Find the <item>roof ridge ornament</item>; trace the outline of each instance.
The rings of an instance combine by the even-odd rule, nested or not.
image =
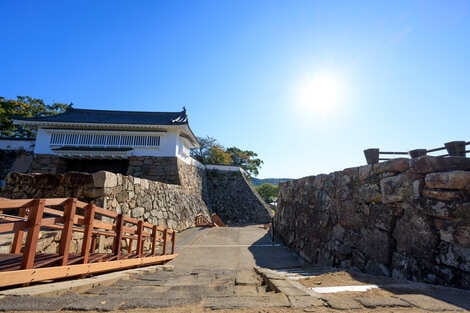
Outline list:
[[[188,119],[186,111],[186,107],[184,106],[183,105],[183,109],[180,115],[174,119],[173,118],[172,123],[187,123]]]

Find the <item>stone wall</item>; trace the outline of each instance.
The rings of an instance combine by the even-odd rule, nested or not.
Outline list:
[[[270,210],[254,189],[251,184],[246,178],[241,171],[206,170],[207,179],[208,201],[208,205],[212,211],[218,214],[225,223],[230,224],[261,223],[269,223],[271,220]]]
[[[0,193],[1,197],[16,199],[35,198],[52,198],[75,197],[86,202],[93,202],[99,206],[103,206],[103,193],[102,188],[96,188],[92,174],[72,172],[64,174],[25,174],[12,172],[8,174],[5,184]]]
[[[106,189],[107,194],[100,194],[97,186],[88,186],[94,182],[89,181],[90,174],[74,172],[64,173],[67,167],[67,160],[53,155],[36,155],[32,163],[32,172],[43,174],[22,176],[12,174],[3,192],[4,196],[12,198],[45,197],[83,197],[90,201],[98,202],[103,207],[105,197],[118,197],[109,208],[119,210],[123,204],[124,211],[139,207],[138,211],[145,207],[146,212],[145,218],[154,219],[156,215],[147,215],[155,213],[164,207],[164,201],[155,206],[148,205],[158,200],[160,196],[167,200],[168,205],[187,211],[189,205],[198,210],[202,208],[208,213],[207,208],[211,208],[215,212],[227,223],[268,223],[271,217],[270,211],[251,185],[238,168],[219,166],[215,169],[206,170],[204,166],[197,164],[188,164],[175,157],[129,157],[128,176],[109,173],[107,177],[117,177],[127,185],[115,185],[112,189]],[[141,193],[141,187],[136,190],[130,190],[126,181],[134,179],[151,188]],[[189,222],[185,219],[193,216],[186,213],[175,218],[181,218],[177,228],[182,229],[193,225],[194,219]],[[162,212],[158,218],[170,219],[176,217],[169,211],[167,215]],[[146,206],[136,203],[144,202]]]
[[[130,176],[138,177],[161,182],[171,184],[180,185],[180,179],[177,165],[178,161],[176,157],[151,157],[147,156],[143,157],[131,156],[129,159],[129,165],[127,173]]]
[[[6,150],[0,149],[0,182],[3,182],[5,178],[10,171],[23,172],[28,172],[30,169],[33,156],[32,157],[32,152],[23,150]],[[2,183],[0,183],[1,187]]]
[[[62,158],[52,155],[40,154],[36,154],[33,159],[31,167],[31,172],[37,173],[60,174],[66,172],[66,160]]]
[[[317,264],[350,268],[370,273],[466,288],[470,288],[470,159],[461,157],[438,158],[434,157],[423,157],[418,159],[396,159],[388,162],[347,169],[327,175],[312,176],[281,184],[277,213],[274,220],[274,229],[286,243],[311,262]]]
[[[129,162],[126,175],[134,177],[146,179],[163,183],[181,186],[185,191],[200,195],[204,201],[209,202],[206,171],[203,165],[192,164],[188,164],[176,157],[131,156],[128,160]],[[21,172],[56,174],[64,174],[67,170],[67,159],[62,158],[54,155],[43,155],[39,154],[34,156],[30,170]],[[229,193],[230,190],[217,189],[220,192]],[[6,175],[11,169],[6,169],[4,175]],[[246,191],[255,192],[245,188]],[[244,181],[238,180],[244,184]]]
[[[166,157],[132,156],[129,159],[129,165],[127,171],[127,175],[157,181],[164,183],[179,185],[181,184],[181,177],[180,170],[183,166],[181,165],[182,161],[175,157]],[[67,160],[58,156],[54,155],[37,154],[32,161],[31,172],[37,173],[62,174],[67,171]],[[192,166],[184,164],[191,168]],[[86,162],[85,158],[82,162]]]
[[[108,172],[99,172],[94,174],[96,184],[97,175],[107,174],[104,184],[105,207],[112,210],[137,218],[159,225],[165,225],[172,229],[181,230],[194,226],[195,218],[198,213],[202,213],[209,217],[209,212],[200,194],[186,190],[181,186],[163,183],[135,177],[116,174]]]
[[[0,194],[0,196],[10,198],[35,198],[58,197],[75,197],[87,202],[93,202],[100,206],[132,217],[141,218],[153,224],[164,225],[174,229],[179,230],[194,226],[195,216],[199,213],[203,213],[209,216],[209,212],[200,194],[190,192],[179,186],[108,172],[102,171],[92,174],[71,172],[64,174],[29,174],[11,173],[7,176],[6,183]]]
[[[179,159],[178,159],[177,163],[179,179],[180,185],[186,190],[193,193],[201,194],[203,199],[206,200],[207,198],[207,178],[205,168],[201,167],[190,165]]]

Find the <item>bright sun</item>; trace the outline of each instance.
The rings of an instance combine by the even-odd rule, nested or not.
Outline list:
[[[323,73],[319,73],[315,75],[305,78],[298,84],[296,92],[296,101],[300,109],[305,113],[329,114],[335,112],[338,108],[341,99],[343,95],[342,87],[337,77],[331,74]]]

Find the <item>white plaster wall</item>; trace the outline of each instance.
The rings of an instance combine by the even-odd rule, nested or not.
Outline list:
[[[177,149],[177,155],[182,158],[184,159],[188,157],[190,157],[190,147],[189,149],[190,144],[189,144],[188,140],[182,137],[178,136]]]
[[[33,151],[34,147],[35,140],[18,140],[0,139],[0,150],[18,150]]]
[[[160,146],[156,147],[138,147],[128,153],[128,156],[152,156],[173,157],[178,156],[179,135],[177,131],[168,130],[170,131],[163,133],[163,132],[159,134],[160,138]],[[51,134],[51,130],[39,129],[37,133],[36,144],[34,151],[37,154],[55,154],[50,145]],[[137,132],[133,131],[134,132],[128,132],[130,134],[134,134]],[[121,134],[126,134],[127,132],[121,132]],[[103,133],[107,133],[104,130]]]
[[[154,154],[149,154],[152,156],[158,156],[173,157],[177,156],[178,134],[176,131],[168,131],[168,132],[161,136],[160,139],[160,144],[158,153]],[[141,155],[144,156],[146,155]]]
[[[189,141],[186,138],[178,136],[177,151],[177,157],[187,164],[201,168],[204,168],[204,165],[190,156],[190,149],[191,145]]]
[[[50,133],[46,130],[42,129],[38,129],[37,133],[35,146],[34,151],[35,154],[56,154],[51,150],[50,145],[50,137],[51,137]]]

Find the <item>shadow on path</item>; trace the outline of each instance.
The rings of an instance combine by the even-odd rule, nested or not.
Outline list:
[[[390,277],[371,275],[347,269],[334,268],[329,266],[320,266],[309,263],[303,259],[294,252],[278,241],[273,241],[270,233],[268,231],[265,235],[251,245],[248,249],[252,254],[257,266],[279,271],[283,273],[308,277],[326,274],[332,274],[336,272],[346,272],[346,276],[350,276],[350,282],[346,285],[378,285],[380,289],[393,293],[396,296],[412,303],[416,300],[422,304],[428,301],[428,305],[432,307],[431,299],[424,297],[425,296],[448,303],[466,310],[470,310],[470,290],[460,289],[401,280],[395,280]],[[330,287],[336,284],[334,284],[326,282]],[[336,285],[345,285],[344,281]],[[358,297],[361,297],[361,293],[357,293]],[[434,305],[439,306],[438,301]]]
[[[304,260],[297,255],[280,242],[273,241],[270,232],[267,232],[266,234],[251,245],[248,249],[253,255],[256,265],[262,267],[272,269],[277,269],[300,268],[305,264]],[[261,225],[257,227],[265,228]]]

